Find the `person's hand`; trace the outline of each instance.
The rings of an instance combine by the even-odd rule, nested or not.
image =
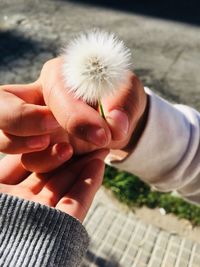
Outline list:
[[[43,93],[44,100],[46,104],[52,112],[57,120],[63,128],[70,136],[71,142],[76,152],[80,153],[99,147],[105,147],[121,149],[127,146],[133,133],[141,122],[147,103],[147,96],[141,83],[135,74],[130,71],[129,80],[126,85],[122,86],[117,95],[102,100],[106,121],[100,116],[98,111],[88,105],[81,100],[77,99],[65,88],[62,75],[62,71],[63,59],[61,57],[48,61],[43,67],[40,77],[38,81],[41,85],[41,89]],[[79,138],[79,143],[76,138],[74,141],[74,137]]]
[[[2,131],[0,137],[0,151],[7,153],[23,153],[22,158],[22,162],[29,171],[44,172],[52,170],[50,162],[56,158],[58,166],[70,157],[67,152],[70,150],[66,143],[71,144],[75,154],[83,154],[100,148],[107,147],[117,149],[124,149],[130,143],[136,143],[144,124],[144,113],[147,103],[147,98],[142,85],[137,77],[132,73],[130,73],[129,83],[120,90],[118,95],[114,97],[102,100],[106,116],[106,122],[99,114],[99,112],[82,101],[75,99],[71,93],[64,87],[62,75],[62,58],[57,58],[47,62],[42,69],[40,77],[35,83],[28,85],[16,85],[2,86],[0,92],[0,104],[3,104],[4,111],[0,116],[0,128]],[[49,169],[44,169],[40,163],[41,159],[49,158]],[[58,155],[58,149],[55,149],[59,143],[63,156],[61,161]],[[51,121],[51,130],[46,128],[46,117]],[[45,138],[45,144],[39,145],[34,143],[41,142]],[[60,129],[54,118],[54,116],[61,126]],[[44,127],[47,134],[40,128]],[[37,152],[31,153],[33,151]]]
[[[36,202],[52,207],[54,207],[78,219],[82,222],[86,215],[94,197],[102,182],[104,170],[104,165],[103,160],[109,151],[104,149],[89,154],[78,159],[73,160],[60,168],[50,173],[43,174],[31,173],[27,172],[23,167],[19,155],[11,155],[7,156],[0,161],[0,167],[1,171],[0,176],[0,192],[19,197],[28,200]]]
[[[56,131],[60,127],[49,108],[46,105],[45,107],[39,84],[40,83],[36,82],[31,84],[25,85],[6,85],[0,86],[0,105],[1,109],[0,116],[0,151],[4,153],[12,154],[25,153],[43,150],[49,146],[50,142],[50,134]]]
[[[0,117],[0,151],[9,154],[17,154],[35,152],[32,156],[33,162],[33,166],[30,166],[30,170],[38,172],[47,172],[61,165],[71,157],[73,153],[73,148],[68,142],[68,136],[60,126],[47,106],[45,106],[39,83],[36,82],[28,85],[8,85],[0,86],[0,104],[1,108]],[[42,153],[37,154],[38,150]],[[36,163],[34,164],[35,160],[36,158]]]
[[[73,95],[64,86],[62,74],[62,68],[63,60],[61,57],[48,61],[43,67],[38,82],[42,91],[45,103],[52,112],[57,120],[68,135],[68,139],[71,144],[76,154],[82,154],[99,148],[106,147],[113,149],[124,149],[128,150],[133,148],[140,136],[145,124],[146,118],[147,96],[142,85],[137,76],[130,72],[128,84],[124,85],[116,96],[105,99],[102,100],[104,110],[106,117],[106,121],[100,116],[99,112],[79,99],[75,99]],[[22,161],[29,170],[33,170],[38,167],[37,158],[39,158],[40,151],[35,158],[34,153],[24,154],[22,157]]]

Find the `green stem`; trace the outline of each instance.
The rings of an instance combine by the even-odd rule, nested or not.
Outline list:
[[[105,117],[105,115],[101,101],[101,99],[99,99],[98,102],[100,110],[100,113],[103,119],[107,119]]]

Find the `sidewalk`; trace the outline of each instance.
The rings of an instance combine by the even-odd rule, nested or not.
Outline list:
[[[198,243],[182,237],[174,233],[171,233],[153,225],[145,223],[143,220],[139,219],[131,212],[126,212],[121,209],[114,202],[110,202],[105,192],[101,189],[97,196],[93,205],[84,223],[88,231],[91,238],[91,242],[89,250],[81,267],[200,267],[200,241]]]

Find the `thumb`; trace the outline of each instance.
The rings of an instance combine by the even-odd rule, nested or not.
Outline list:
[[[106,120],[108,124],[112,134],[112,141],[120,141],[126,145],[138,123],[141,117],[144,112],[146,105],[147,98],[142,85],[138,78],[132,73],[130,73],[128,82],[121,87],[117,95],[111,98],[110,97],[102,101],[103,103],[103,107],[105,112]]]

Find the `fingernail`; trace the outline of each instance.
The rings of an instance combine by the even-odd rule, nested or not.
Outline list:
[[[26,142],[27,142],[27,146],[30,148],[35,149],[44,148],[42,147],[48,146],[50,138],[48,135],[44,135],[46,136],[39,136],[29,137]]]
[[[67,143],[61,143],[57,144],[55,148],[58,156],[60,158],[58,159],[65,160],[66,160],[70,158],[73,152],[71,145]]]
[[[107,138],[105,130],[102,128],[92,127],[88,127],[87,129],[86,138],[88,141],[96,145],[96,146],[100,146],[101,147],[105,146],[107,142]]]
[[[114,123],[116,127],[117,124],[117,129],[124,135],[128,134],[129,126],[129,121],[128,117],[125,112],[116,109],[109,112],[108,117],[105,118],[109,121],[110,120],[111,120],[110,122],[111,124]]]
[[[53,116],[47,116],[44,121],[43,123],[45,130],[49,131],[58,129],[60,126],[59,124]]]

